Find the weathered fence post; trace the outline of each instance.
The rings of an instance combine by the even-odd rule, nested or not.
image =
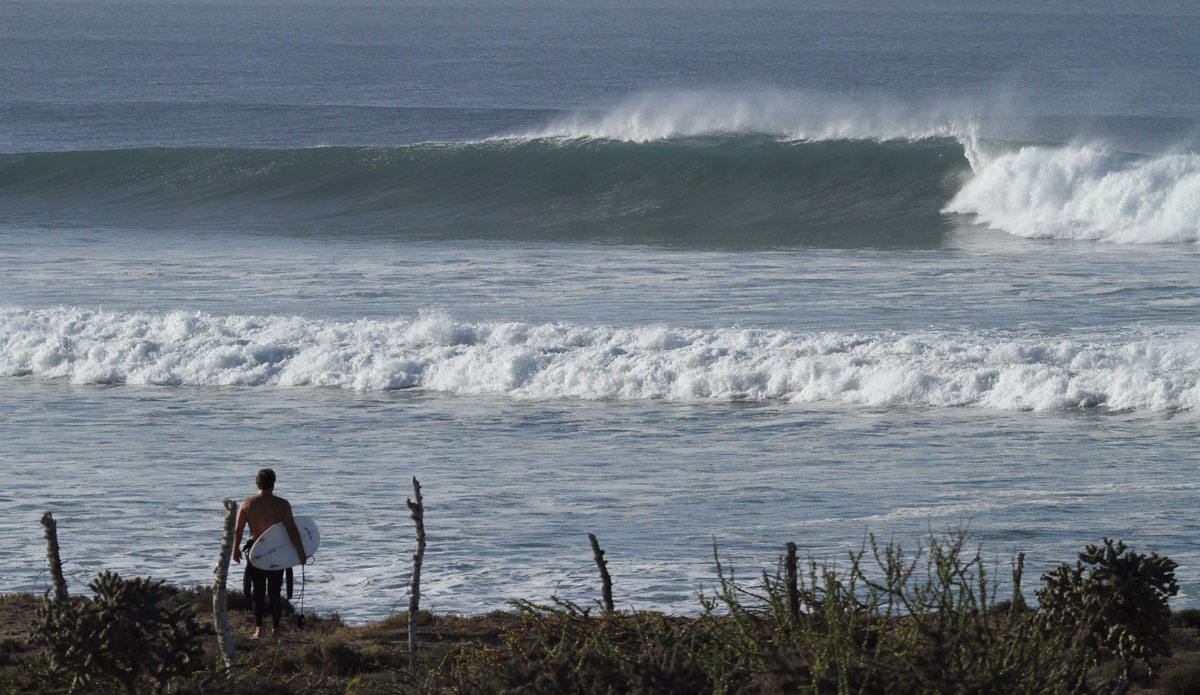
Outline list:
[[[788,542],[786,546],[787,552],[785,563],[785,577],[789,612],[794,624],[799,622],[799,605],[797,563],[797,548],[795,542]]]
[[[217,641],[226,667],[231,668],[237,663],[237,655],[229,621],[227,606],[227,576],[233,548],[234,527],[237,510],[237,505],[232,499],[224,499],[224,506],[226,510],[223,539],[218,563],[214,571],[216,578],[213,589],[213,610]]]
[[[1021,589],[1021,581],[1023,573],[1025,557],[1025,553],[1022,552],[1017,555],[1016,563],[1013,570],[1013,594],[1010,611],[1010,615],[1015,618],[1019,613],[1025,609],[1026,605]]]
[[[424,551],[426,546],[425,533],[423,521],[423,503],[419,481],[414,476],[412,480],[415,502],[411,499],[406,501],[416,528],[417,548],[413,558],[413,569],[411,583],[411,592],[409,604],[409,622],[408,627],[409,637],[410,671],[415,677],[420,671],[420,663],[417,638],[417,615],[419,610],[420,588],[420,574]]]
[[[594,559],[599,569],[602,582],[602,594],[604,609],[606,613],[612,613],[614,609],[612,594],[612,586],[611,577],[607,568],[607,563],[604,559],[605,551],[600,548],[597,538],[594,534],[589,533],[588,535],[594,555]]]
[[[63,575],[56,529],[56,522],[53,518],[51,512],[46,511],[40,520],[45,529],[45,536],[47,543],[47,553],[56,601],[65,601],[68,597],[67,585]]]

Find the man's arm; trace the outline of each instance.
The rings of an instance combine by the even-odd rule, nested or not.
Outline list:
[[[235,562],[240,564],[241,560],[241,545],[244,528],[247,522],[245,511],[245,501],[239,507],[235,523],[235,539],[233,553],[233,558]]]
[[[295,547],[300,560],[299,564],[303,565],[307,563],[307,558],[299,531],[294,519],[290,504],[284,501],[284,516],[283,521],[290,539]]]

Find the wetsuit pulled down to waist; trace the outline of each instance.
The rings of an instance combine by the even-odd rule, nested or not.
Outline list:
[[[282,603],[281,592],[285,570],[264,570],[252,565],[249,560],[251,547],[256,539],[252,537],[245,545],[243,553],[247,560],[246,574],[244,578],[244,588],[249,585],[248,593],[252,596],[252,602],[256,626],[262,627],[268,607],[271,614],[273,627],[278,628],[281,619],[282,609]],[[289,585],[289,598],[291,593]]]

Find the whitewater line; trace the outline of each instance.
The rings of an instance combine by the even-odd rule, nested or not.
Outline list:
[[[927,331],[902,334],[830,332],[801,333],[758,329],[691,329],[660,326],[630,327],[458,321],[444,314],[426,314],[409,320],[344,322],[279,316],[221,316],[197,312],[147,313],[102,313],[71,308],[31,310],[0,308],[0,374],[78,383],[178,386],[329,387],[362,390],[419,389],[450,394],[496,395],[517,399],[827,402],[871,406],[978,407],[1011,410],[1056,410],[1100,407],[1160,411],[1200,407],[1200,335],[1186,331],[1093,339]]]

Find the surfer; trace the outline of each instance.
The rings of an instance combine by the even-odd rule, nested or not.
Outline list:
[[[245,499],[240,506],[235,524],[236,534],[233,556],[236,563],[241,563],[243,529],[249,524],[250,538],[245,547],[247,553],[256,539],[276,523],[282,521],[303,565],[306,561],[300,533],[294,521],[291,506],[286,500],[273,494],[277,474],[271,469],[265,468],[258,471],[256,481],[259,493]],[[268,605],[272,616],[274,636],[278,637],[282,608],[281,589],[285,570],[264,570],[250,565],[248,569],[253,587],[253,604],[256,628],[253,637],[258,638],[263,637],[263,622]]]

